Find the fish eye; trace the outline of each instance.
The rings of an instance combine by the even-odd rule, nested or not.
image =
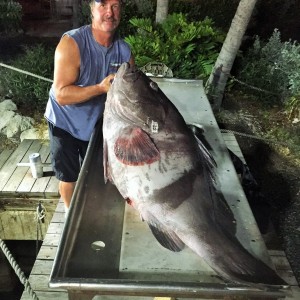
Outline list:
[[[158,84],[152,81],[150,82],[150,86],[153,90],[158,91]]]

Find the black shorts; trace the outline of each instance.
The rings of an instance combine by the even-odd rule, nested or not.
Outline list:
[[[51,161],[53,170],[57,179],[64,182],[76,182],[86,153],[89,142],[80,140],[74,137],[68,132],[64,130],[53,125],[52,123],[48,122],[49,135],[50,139],[50,145]]]

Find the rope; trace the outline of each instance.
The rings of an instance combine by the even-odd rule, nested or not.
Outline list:
[[[295,145],[287,142],[282,142],[274,140],[268,139],[261,137],[256,136],[249,134],[239,132],[231,130],[224,129],[220,129],[221,133],[232,133],[232,134],[241,136],[254,139],[261,140],[268,143],[277,144],[279,145],[292,147]]]
[[[45,222],[46,210],[41,201],[40,200],[36,210],[36,219],[37,223],[36,224],[36,232],[37,236],[36,241],[36,255],[38,255],[39,247],[39,240],[43,240],[41,223],[43,223]]]
[[[22,271],[10,252],[6,245],[2,239],[0,239],[0,246],[4,254],[8,260],[10,264],[14,270],[20,281],[24,286],[25,289],[34,300],[39,300],[39,299],[36,294],[33,290],[30,284],[23,271]]]
[[[233,76],[229,74],[229,78],[230,78],[234,81],[249,88],[257,91],[262,92],[276,96],[278,96],[278,93],[274,93],[264,89],[256,87],[240,80]]]
[[[10,66],[2,63],[0,63],[0,66],[16,71],[21,72],[19,73],[24,73],[24,74],[32,76],[37,78],[40,79],[50,82],[53,82],[53,80],[37,75],[30,72],[25,71],[17,68],[15,67]]]
[[[44,219],[46,215],[46,209],[42,203],[40,200],[36,210],[36,217],[37,221],[42,221],[40,222],[44,223]]]

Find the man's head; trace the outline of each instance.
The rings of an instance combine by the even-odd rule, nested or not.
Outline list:
[[[117,28],[120,22],[121,16],[122,0],[95,0],[91,2],[91,4],[92,22],[94,27],[106,32],[114,32]]]

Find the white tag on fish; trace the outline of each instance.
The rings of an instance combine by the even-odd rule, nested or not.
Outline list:
[[[154,133],[158,133],[158,131],[159,125],[158,127],[158,122],[156,122],[152,120],[151,121],[151,132]]]

